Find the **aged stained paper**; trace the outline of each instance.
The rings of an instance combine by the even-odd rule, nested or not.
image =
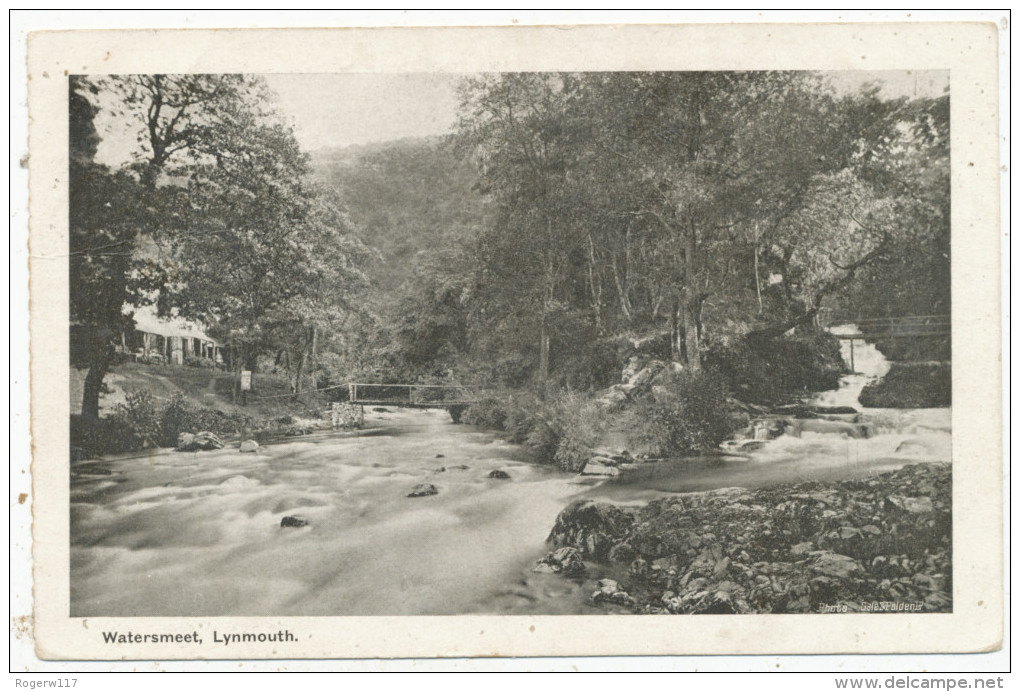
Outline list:
[[[45,659],[319,658],[933,652],[988,651],[1000,646],[1002,631],[1001,477],[998,195],[996,33],[994,25],[962,24],[810,25],[740,25],[333,30],[99,31],[34,34],[29,45],[32,378],[35,616],[38,655]],[[236,615],[176,614],[172,607],[137,617],[76,607],[71,554],[68,415],[68,78],[72,75],[219,73],[286,75],[427,73],[439,76],[499,72],[688,71],[692,70],[948,71],[951,96],[953,357],[953,604],[952,613],[650,616],[622,615],[498,615],[483,613],[444,615],[276,615],[249,605]],[[206,583],[198,572],[192,584],[197,591],[231,587]],[[109,633],[130,634],[126,641],[110,640]],[[131,578],[151,579],[143,570]],[[239,572],[237,580],[259,578]]]

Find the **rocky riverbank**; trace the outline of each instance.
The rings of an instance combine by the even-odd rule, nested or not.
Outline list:
[[[773,486],[752,491],[736,488],[670,496],[639,507],[589,500],[577,500],[560,513],[547,540],[555,550],[540,561],[534,570],[561,573],[590,589],[592,603],[617,612],[652,613],[795,613],[822,612],[948,612],[952,611],[951,466],[946,463],[925,463],[860,480]]]

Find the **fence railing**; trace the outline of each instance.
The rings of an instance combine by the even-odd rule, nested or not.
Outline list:
[[[383,404],[421,406],[432,404],[439,406],[477,402],[481,398],[482,388],[477,386],[461,385],[422,385],[359,383],[347,383],[350,403],[376,403]]]
[[[947,337],[951,335],[951,317],[947,315],[913,315],[904,316],[854,319],[850,318],[837,320],[831,318],[822,326],[829,330],[842,324],[852,324],[856,326],[861,335],[872,339],[895,338],[902,338]]]

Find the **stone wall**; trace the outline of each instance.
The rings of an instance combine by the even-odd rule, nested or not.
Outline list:
[[[340,429],[362,428],[364,424],[364,410],[363,406],[356,404],[334,402],[331,406],[330,414],[333,430]]]

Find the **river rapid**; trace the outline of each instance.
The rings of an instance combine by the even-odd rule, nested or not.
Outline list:
[[[324,432],[264,447],[256,454],[241,454],[236,448],[194,453],[159,450],[140,456],[112,458],[82,468],[71,481],[71,616],[230,616],[444,614],[570,614],[608,612],[588,605],[582,585],[556,575],[531,573],[530,567],[548,551],[544,541],[559,511],[575,498],[597,496],[620,502],[644,502],[667,493],[810,480],[836,480],[874,474],[910,463],[951,459],[949,409],[895,411],[863,408],[861,416],[877,433],[866,440],[806,431],[799,437],[785,435],[744,456],[649,464],[655,469],[620,482],[594,484],[531,462],[526,451],[475,427],[452,424],[446,411],[369,411],[362,434]],[[889,366],[873,347],[856,344],[855,361],[860,374],[847,376],[837,391],[820,395],[817,404],[853,406],[866,380],[882,374]],[[406,495],[419,483],[434,483],[439,493],[412,499]],[[301,516],[309,525],[297,529],[279,526],[284,516]],[[487,478],[495,468],[508,472],[509,480]]]

